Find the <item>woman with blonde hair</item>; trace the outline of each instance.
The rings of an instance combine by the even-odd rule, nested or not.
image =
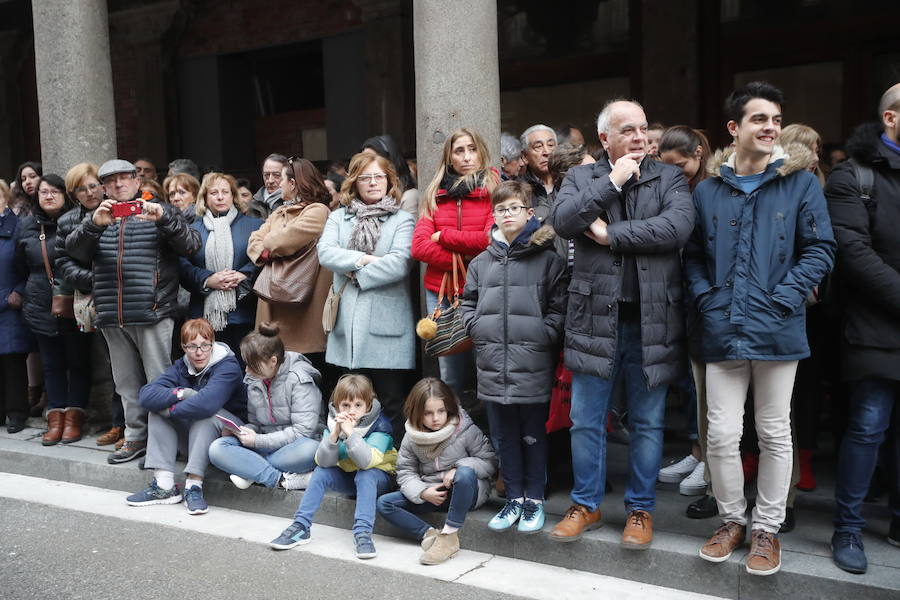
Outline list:
[[[453,290],[453,253],[459,253],[465,264],[488,247],[489,232],[494,223],[490,195],[500,180],[499,173],[491,167],[489,151],[482,137],[474,130],[463,128],[455,131],[445,141],[438,169],[420,201],[420,216],[415,227],[412,244],[412,257],[427,265],[424,280],[428,310],[436,306],[444,274],[449,272],[451,276],[446,295],[461,294],[465,281],[465,275],[457,269],[458,288]],[[441,377],[461,399],[466,389],[474,389],[474,354],[470,351],[439,358]]]
[[[822,139],[816,130],[804,124],[794,123],[783,128],[781,133],[778,139],[778,143],[790,153],[787,149],[788,146],[798,144],[810,150],[813,155],[807,168],[807,170],[815,175],[824,188],[825,182],[825,178],[820,166],[819,155],[822,148]]]
[[[250,235],[262,226],[262,220],[244,215],[237,208],[238,187],[232,175],[215,172],[206,175],[199,190],[195,207],[196,218],[191,227],[200,233],[201,247],[194,255],[180,258],[180,283],[191,294],[188,318],[205,318],[214,328],[216,341],[225,342],[236,356],[243,369],[239,343],[254,327],[256,299],[251,289],[258,269],[247,255]]]
[[[378,154],[363,152],[351,158],[347,177],[341,187],[341,207],[331,213],[318,244],[319,263],[334,273],[333,291],[342,294],[336,322],[329,335],[325,360],[347,371],[365,374],[372,381],[385,413],[392,423],[395,440],[398,444],[404,433],[402,410],[410,370],[416,366],[413,310],[408,279],[412,265],[410,250],[415,221],[407,211],[401,209],[401,185],[390,161]]]

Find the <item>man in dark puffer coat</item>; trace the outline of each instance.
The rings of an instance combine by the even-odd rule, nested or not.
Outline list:
[[[73,259],[83,264],[91,264],[94,276],[94,296],[97,313],[97,323],[108,343],[116,389],[123,399],[126,423],[125,444],[107,458],[110,463],[126,462],[144,454],[146,447],[148,413],[137,404],[140,387],[157,378],[171,363],[169,355],[174,325],[172,315],[177,308],[177,293],[179,282],[178,255],[187,256],[197,251],[200,245],[199,235],[173,206],[144,200],[139,194],[140,179],[133,164],[117,159],[103,163],[98,174],[108,198],[66,238],[66,250]],[[143,206],[140,216],[112,217],[113,204],[136,199]]]
[[[575,485],[571,495],[573,504],[550,535],[554,541],[574,541],[587,529],[598,526],[605,485],[605,424],[609,400],[619,376],[625,378],[628,410],[632,427],[630,477],[624,500],[629,514],[621,542],[627,547],[646,548],[652,540],[652,516],[655,506],[655,485],[662,454],[664,406],[668,385],[677,382],[684,372],[685,348],[680,250],[687,241],[694,223],[694,211],[687,182],[677,168],[647,158],[647,121],[643,109],[634,102],[618,101],[609,103],[598,117],[598,134],[607,154],[594,164],[571,168],[560,189],[550,218],[558,235],[575,241],[575,253],[565,326],[565,363],[572,371],[571,439]]]
[[[900,300],[900,111],[900,83],[884,92],[879,108],[883,123],[863,125],[854,132],[847,144],[849,155],[873,176],[871,199],[861,199],[861,184],[850,161],[838,165],[829,177],[825,193],[838,247],[837,278],[844,287],[843,300],[842,362],[845,380],[853,382],[847,428],[840,447],[835,494],[837,507],[832,552],[837,566],[851,573],[864,573],[868,567],[860,534],[865,524],[861,512],[863,499],[867,493],[879,452],[894,413],[894,443],[900,448]],[[887,540],[900,547],[900,491],[891,494],[892,520]],[[894,471],[892,479],[900,487],[900,473]]]

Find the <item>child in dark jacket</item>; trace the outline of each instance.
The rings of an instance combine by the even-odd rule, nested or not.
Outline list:
[[[420,380],[410,391],[404,407],[406,432],[397,458],[397,480],[401,490],[380,497],[377,504],[379,513],[408,536],[420,542],[424,552],[419,559],[422,564],[431,565],[440,564],[453,557],[460,550],[458,530],[462,527],[468,512],[482,505],[490,494],[491,482],[497,467],[496,455],[488,439],[460,406],[457,398],[449,386],[441,380],[431,377]],[[440,531],[431,527],[417,515],[438,511],[448,510],[446,522]]]
[[[377,497],[389,490],[395,469],[397,452],[393,447],[391,423],[382,413],[371,382],[367,377],[357,374],[348,374],[340,378],[331,397],[327,425],[315,457],[317,465],[291,525],[269,544],[274,550],[286,550],[309,542],[312,518],[323,500],[325,492],[331,489],[343,494],[356,495],[355,522],[353,528],[357,557],[363,559],[376,557],[376,551],[371,536],[374,524]]]
[[[148,436],[145,469],[154,469],[154,479],[148,488],[126,498],[130,506],[143,506],[157,504],[176,504],[182,501],[182,494],[173,482],[177,450],[188,451],[184,495],[189,515],[205,514],[209,509],[202,495],[203,476],[209,463],[208,450],[210,445],[220,434],[222,425],[215,415],[219,414],[234,421],[246,418],[246,391],[242,381],[242,371],[234,354],[226,344],[216,341],[212,326],[204,318],[186,321],[181,330],[181,343],[186,355],[171,366],[159,377],[141,388],[139,396],[140,405],[148,411]]]
[[[548,226],[541,226],[531,206],[532,189],[522,182],[510,181],[498,185],[492,197],[494,220],[491,245],[470,263],[463,298],[462,319],[475,345],[479,400],[493,404],[489,409],[492,433],[498,437],[502,478],[506,488],[507,504],[488,524],[495,531],[506,530],[518,521],[518,532],[528,534],[540,532],[544,523],[543,497],[546,478],[547,452],[545,425],[566,310],[568,280],[564,261],[554,250],[554,231]]]

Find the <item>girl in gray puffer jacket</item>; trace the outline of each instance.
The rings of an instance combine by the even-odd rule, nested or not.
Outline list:
[[[382,495],[377,502],[378,513],[407,535],[421,542],[424,552],[420,558],[422,565],[440,564],[459,552],[458,530],[462,527],[468,512],[482,505],[490,494],[491,480],[497,469],[496,457],[488,439],[460,406],[455,395],[448,385],[436,378],[425,378],[418,382],[409,393],[404,407],[406,432],[399,451],[396,468],[400,491]],[[439,532],[416,515],[447,509],[448,515],[444,527]]]
[[[231,481],[240,489],[246,489],[255,482],[270,488],[305,489],[315,464],[314,457],[319,444],[320,430],[319,422],[322,400],[319,386],[321,375],[306,357],[296,352],[286,352],[276,325],[263,322],[258,330],[250,333],[241,341],[241,353],[247,366],[246,371],[248,423],[235,429],[226,423],[223,435],[210,446],[209,459],[216,467],[230,474]]]

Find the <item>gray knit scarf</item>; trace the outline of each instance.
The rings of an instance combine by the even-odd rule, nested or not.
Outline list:
[[[206,269],[214,273],[227,269],[233,269],[233,245],[231,225],[239,213],[233,205],[227,213],[221,216],[215,216],[211,210],[207,210],[203,217],[203,223],[209,232],[205,249],[205,263]],[[222,331],[227,325],[228,313],[236,309],[236,290],[213,290],[204,300],[204,316],[210,323],[215,331]]]
[[[349,238],[348,249],[355,250],[368,254],[373,252],[380,236],[380,232],[382,223],[380,217],[396,214],[400,207],[396,200],[393,196],[386,196],[377,203],[367,205],[358,199],[353,199],[346,209],[347,213],[356,216],[356,222]]]

